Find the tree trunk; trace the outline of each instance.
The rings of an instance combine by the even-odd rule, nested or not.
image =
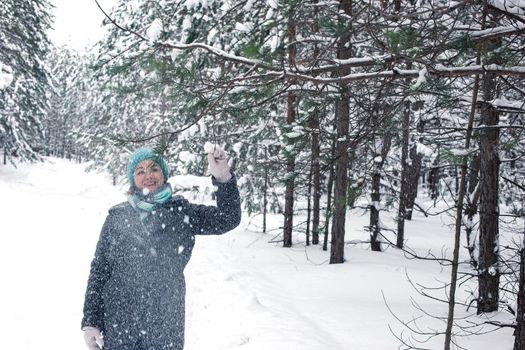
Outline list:
[[[372,182],[371,197],[372,203],[370,207],[370,225],[369,227],[370,233],[371,251],[381,251],[381,243],[379,239],[380,232],[379,221],[380,192],[380,183],[381,177],[379,165],[375,165],[376,168],[372,176]]]
[[[263,197],[263,233],[266,233],[267,225],[267,217],[268,195],[268,159],[267,150],[265,147],[264,151],[265,155],[265,161],[266,165],[264,168],[264,178]]]
[[[342,97],[337,102],[336,113],[338,114],[337,119],[336,163],[335,166],[335,174],[334,207],[332,229],[331,248],[330,263],[344,263],[344,254],[345,218],[347,206],[346,200],[347,190],[348,151],[349,110],[347,89],[344,89],[346,93],[343,93]]]
[[[327,189],[327,205],[325,215],[324,233],[323,248],[324,252],[328,250],[328,237],[329,225],[330,217],[332,213],[332,198],[333,186],[335,174],[335,169],[334,165],[336,145],[336,140],[334,139],[332,143],[331,150],[331,159]]]
[[[478,314],[488,312],[497,311],[499,295],[499,280],[500,276],[498,267],[499,247],[499,224],[498,191],[499,159],[498,152],[499,128],[487,128],[487,126],[497,125],[499,121],[499,115],[495,108],[488,103],[481,102],[481,118],[482,124],[485,128],[480,131],[480,208],[480,222],[479,273],[478,279],[479,287]]]
[[[478,210],[479,192],[479,177],[480,159],[479,154],[476,154],[470,164],[470,169],[466,202],[465,213],[466,218],[465,223],[465,229],[467,244],[467,248],[469,253],[471,266],[475,268],[478,266],[477,257],[475,253],[475,230],[474,218]]]
[[[403,248],[404,244],[404,232],[406,213],[406,209],[408,193],[408,185],[407,181],[408,173],[408,155],[409,137],[410,115],[410,111],[411,105],[410,101],[404,101],[403,112],[401,123],[402,134],[401,147],[401,172],[400,187],[399,204],[397,222],[397,237],[396,246],[399,248]]]
[[[285,207],[284,217],[283,240],[283,247],[292,247],[293,214],[295,184],[294,180],[295,164],[295,158],[289,154],[287,155],[286,172]],[[288,22],[288,39],[290,44],[288,47],[288,61],[291,66],[295,66],[296,54],[296,48],[294,43],[296,36],[296,24],[293,18],[293,11],[290,11]],[[295,115],[296,97],[293,92],[289,92],[287,98],[287,124],[292,125],[295,121]]]
[[[313,203],[312,236],[312,244],[317,245],[319,242],[319,235],[320,213],[320,199],[321,195],[320,172],[320,148],[319,135],[320,129],[319,116],[317,112],[314,112],[311,122],[312,134],[312,168],[313,190]]]
[[[345,219],[347,204],[348,158],[349,130],[350,119],[349,100],[349,88],[345,83],[340,86],[341,92],[340,96],[336,103],[337,134],[336,153],[335,179],[333,223],[332,225],[330,261],[331,264],[344,262],[344,255]],[[337,44],[337,59],[347,59],[352,57],[351,34],[353,33],[349,30],[341,34]],[[345,15],[343,21],[352,16],[352,0],[340,0],[339,8]],[[339,72],[339,75],[345,75],[349,73],[349,69],[344,69]]]
[[[439,195],[439,152],[438,150],[438,154],[434,160],[431,167],[429,171],[428,180],[430,196],[432,200],[436,201]]]
[[[313,166],[313,160],[311,159],[310,165],[310,169],[308,179],[308,184],[307,205],[307,209],[306,230],[305,234],[306,238],[306,245],[309,246],[310,244],[310,228],[311,216],[312,188],[312,181],[313,169],[312,164]]]
[[[513,350],[525,350],[525,240],[524,238],[522,245],[520,252],[520,270],[518,287],[517,306],[516,318],[515,339]],[[524,230],[524,236],[525,238],[525,228]]]
[[[320,122],[319,111],[315,110],[311,118],[312,140],[312,157],[313,165],[312,163],[313,171],[313,191],[314,195],[313,202],[312,238],[312,244],[317,245],[319,241],[320,211],[321,186],[320,179],[321,174],[320,171],[320,143],[319,139],[320,135]],[[318,0],[313,0],[314,8],[312,26],[312,32],[316,35],[320,32]],[[313,52],[316,59],[320,53],[320,47],[315,43]],[[326,250],[327,248],[324,244],[323,249]]]
[[[285,200],[284,220],[283,237],[283,247],[292,247],[293,214],[295,182],[294,181],[295,161],[292,156],[288,156],[286,167],[286,177]],[[288,96],[288,115],[287,120],[288,124],[292,124],[295,119],[295,102],[296,98],[291,92]]]
[[[387,156],[391,146],[392,136],[387,130],[383,136],[381,153],[377,155],[380,159],[374,158],[374,172],[372,176],[372,181],[371,198],[372,204],[370,210],[370,225],[369,227],[370,231],[371,251],[381,251],[381,239],[380,241],[381,229],[379,223],[381,200],[380,190],[381,174],[384,162]]]
[[[499,143],[499,129],[491,127],[499,124],[499,112],[489,102],[499,97],[496,81],[497,77],[493,74],[484,74],[481,81],[482,100],[479,104],[481,128],[479,132],[480,156],[480,173],[479,177],[480,193],[479,215],[480,219],[479,230],[479,262],[478,277],[479,295],[477,313],[479,314],[498,310],[499,296],[499,284],[500,274],[498,265],[499,255],[499,212],[498,201],[499,169],[499,157],[498,153]],[[501,47],[501,39],[495,39],[483,43],[483,50],[488,53]],[[492,57],[489,55],[486,64],[501,64],[497,54]],[[490,23],[497,23],[496,16],[488,12]]]
[[[411,148],[409,153],[410,157],[410,163],[408,167],[407,186],[406,208],[405,219],[410,221],[412,218],[413,208],[417,197],[418,189],[418,185],[421,171],[422,159],[422,155],[417,152],[417,146],[413,145]]]

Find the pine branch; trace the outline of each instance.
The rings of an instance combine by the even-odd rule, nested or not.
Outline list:
[[[112,18],[111,18],[101,6],[98,1],[99,0],[94,0],[97,6],[108,20],[114,25],[121,30],[132,34],[138,37],[143,41],[147,41],[147,39],[139,33],[128,28],[126,28],[120,25]]]
[[[187,130],[198,123],[201,119],[211,111],[229,92],[233,87],[224,90],[220,96],[211,104],[204,109],[191,123],[183,127],[176,130],[172,130],[154,134],[146,137],[138,138],[126,138],[120,135],[114,137],[112,138],[121,144],[130,143],[141,143],[153,140],[159,138],[168,137],[170,143],[173,139],[174,135],[182,132]],[[167,147],[167,145],[164,146]]]

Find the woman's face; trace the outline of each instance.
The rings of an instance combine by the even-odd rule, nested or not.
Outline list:
[[[142,191],[146,190],[149,192],[153,192],[155,191],[164,184],[164,180],[163,173],[161,167],[157,163],[152,160],[144,160],[139,163],[135,169],[134,174],[134,181],[136,188]]]

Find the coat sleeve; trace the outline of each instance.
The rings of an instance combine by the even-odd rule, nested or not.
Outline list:
[[[212,177],[213,184],[218,187],[216,194],[217,206],[211,206],[190,204],[190,222],[192,226],[192,230],[193,234],[205,235],[222,234],[227,232],[233,229],[239,225],[241,218],[241,209],[240,198],[235,175],[226,183],[221,183]]]
[[[111,269],[107,257],[107,252],[109,248],[110,224],[110,215],[108,215],[102,229],[96,249],[95,255],[91,263],[90,274],[88,280],[83,311],[83,318],[81,324],[81,328],[88,326],[94,327],[98,329],[103,333],[105,329],[104,324],[104,304],[102,296],[103,288],[111,274]]]

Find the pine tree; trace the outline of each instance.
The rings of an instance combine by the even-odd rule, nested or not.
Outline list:
[[[47,0],[5,0],[0,5],[0,65],[3,71],[7,70],[11,78],[9,84],[0,90],[0,140],[7,158],[18,157],[22,160],[34,160],[39,158],[38,152],[43,148],[41,120],[45,114],[47,105],[46,94],[49,85],[48,80],[48,72],[44,62],[50,46],[47,36],[47,31],[51,25],[50,10],[51,6]]]

